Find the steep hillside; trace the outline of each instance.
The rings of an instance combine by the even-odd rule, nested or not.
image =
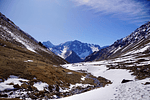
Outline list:
[[[98,87],[102,87],[102,84],[106,85],[107,84],[111,83],[110,81],[106,81],[100,82],[103,80],[100,80],[94,76],[84,72],[74,71],[69,70],[61,67],[60,64],[65,64],[68,62],[56,55],[44,46],[43,45],[28,34],[23,31],[18,27],[9,19],[2,14],[0,12],[0,98],[17,98],[25,100],[28,99],[45,99],[45,100],[54,98],[58,98],[68,96],[75,94],[84,92]],[[99,82],[100,83],[95,83],[95,80]],[[105,80],[107,79],[102,79]],[[13,99],[16,100],[18,99]]]
[[[79,41],[75,40],[76,41],[70,41],[63,43],[59,45],[54,46],[50,41],[44,42],[42,43],[47,47],[53,52],[63,58],[66,58],[62,55],[68,51],[74,51],[82,60],[86,59],[84,58],[87,57],[87,56],[95,51],[99,51],[101,49],[99,45],[98,45],[83,43]],[[70,59],[70,61],[73,61],[73,59]],[[74,62],[76,62],[75,60]]]
[[[115,43],[110,46],[106,48],[102,49],[99,51],[95,52],[87,57],[86,57],[85,61],[101,60],[113,58],[126,55],[139,55],[139,53],[143,53],[146,52],[148,53],[150,46],[150,22],[147,22],[147,23],[143,25],[137,29],[132,33],[128,36],[119,40],[118,39]]]
[[[55,62],[57,64],[62,64],[67,63],[66,61],[61,58],[57,56],[46,48],[42,47],[42,45],[40,45],[40,43],[28,34],[23,31],[18,27],[11,21],[7,18],[4,15],[0,14],[0,30],[1,34],[0,39],[11,43],[23,48],[25,48],[37,54],[39,54],[43,56],[53,60],[52,62],[54,63]]]

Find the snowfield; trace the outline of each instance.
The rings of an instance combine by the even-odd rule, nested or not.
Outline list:
[[[97,88],[97,89],[86,92],[81,94],[77,94],[69,97],[61,98],[58,100],[150,100],[150,84],[145,85],[146,82],[150,82],[150,78],[147,78],[143,80],[135,80],[135,76],[132,76],[130,72],[128,70],[122,69],[110,69],[110,70],[105,66],[108,64],[113,63],[111,60],[109,61],[103,61],[93,62],[81,63],[71,64],[61,65],[65,68],[76,71],[82,70],[92,74],[93,75],[99,77],[97,76],[101,76],[109,80],[113,83],[101,88]],[[134,80],[126,83],[121,83],[123,79],[130,80]]]

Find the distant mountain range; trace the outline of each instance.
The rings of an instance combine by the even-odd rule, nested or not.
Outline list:
[[[50,49],[53,52],[63,58],[69,62],[74,63],[83,61],[86,57],[96,51],[98,51],[102,48],[98,45],[91,44],[85,43],[83,43],[77,40],[73,41],[69,41],[64,43],[62,43],[58,45],[53,45],[50,41],[44,42],[43,41],[43,45]]]
[[[136,29],[136,30],[126,37],[119,40],[115,41],[112,45],[100,50],[101,51],[97,51],[93,53],[87,57],[86,58],[84,61],[88,61],[101,60],[110,59],[118,57],[121,57],[127,55],[133,55],[137,54],[138,57],[140,53],[149,52],[150,50],[150,22],[147,22],[147,23],[143,25]]]

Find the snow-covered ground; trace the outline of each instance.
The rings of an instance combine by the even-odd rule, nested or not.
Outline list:
[[[19,78],[18,76],[10,75],[8,79],[6,80],[3,81],[5,82],[0,82],[0,94],[2,91],[2,95],[7,94],[8,98],[14,98],[18,97],[18,98],[22,99],[26,98],[26,100],[32,100],[32,99],[28,97],[28,93],[31,93],[31,91],[27,91],[24,89],[18,89],[13,86],[15,85],[19,85],[20,86],[24,83],[28,82],[30,80]],[[33,86],[37,88],[39,91],[43,91],[44,89],[45,88],[49,86],[47,83],[39,82],[36,83],[35,82]],[[8,90],[5,92],[3,91]]]
[[[59,92],[68,92],[72,90],[72,89],[76,89],[76,87],[80,87],[85,88],[89,86],[93,86],[89,84],[85,84],[78,83],[74,84],[76,85],[70,84],[69,88],[63,89],[60,87],[59,86],[60,90]]]
[[[23,83],[23,82],[27,82],[30,80],[19,78],[18,76],[10,75],[8,79],[3,82],[0,82],[0,91],[8,90],[12,90],[16,88],[13,87],[13,85],[17,85],[17,83],[20,87]],[[44,90],[44,88],[49,86],[47,83],[39,82],[36,83],[35,82],[33,86],[35,87],[40,91]]]
[[[15,88],[13,87],[14,86],[9,84],[12,83],[15,85],[18,84],[20,87],[22,83],[20,82],[23,81],[27,82],[28,80],[20,78],[16,77],[18,76],[10,75],[8,79],[3,82],[0,82],[0,91],[2,91],[6,89],[10,90]]]
[[[143,80],[135,80],[135,76],[132,76],[130,72],[128,70],[122,69],[113,69],[107,70],[109,69],[105,66],[108,64],[113,62],[111,61],[100,61],[96,62],[91,62],[83,63],[71,64],[61,65],[65,68],[76,71],[81,70],[87,71],[95,76],[101,76],[109,80],[114,83],[108,85],[104,87],[95,89],[81,94],[77,94],[69,97],[61,98],[58,100],[150,100],[150,85],[143,85],[147,82],[150,82],[150,78],[147,78]],[[121,83],[123,79],[132,80],[134,80],[126,83]]]

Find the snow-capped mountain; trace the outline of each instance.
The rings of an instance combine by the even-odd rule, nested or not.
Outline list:
[[[99,51],[97,51],[87,57],[86,57],[85,61],[102,60],[106,59],[113,58],[125,55],[131,55],[136,54],[143,53],[150,50],[150,22],[147,22],[147,23],[138,28],[128,36],[119,40],[118,40],[115,42],[110,46],[106,48],[102,49]]]
[[[76,41],[70,41],[63,43],[60,44],[55,46],[51,43],[49,41],[45,42],[43,42],[43,46],[44,45],[50,49],[51,51],[65,59],[66,58],[64,54],[68,51],[74,51],[82,60],[86,58],[84,57],[86,57],[90,54],[96,51],[99,51],[100,50],[100,46],[98,45],[83,43],[79,41],[75,40]]]
[[[49,41],[41,43],[43,44],[48,48],[53,48],[55,46]]]

